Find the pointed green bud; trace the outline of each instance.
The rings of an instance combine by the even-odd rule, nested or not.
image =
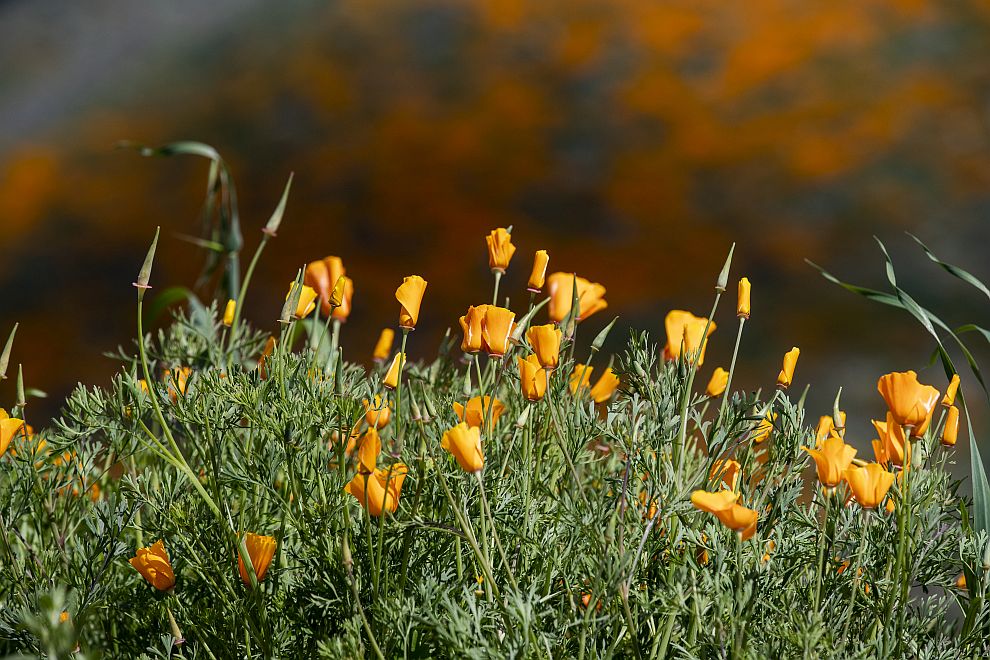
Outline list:
[[[294,177],[294,173],[290,173],[290,175],[280,200],[276,208],[263,229],[262,232],[270,237],[276,236],[279,227],[282,221],[292,183]]]
[[[605,342],[608,335],[618,319],[617,315],[602,331],[600,331],[593,341],[591,347],[592,352],[596,353],[601,349]]]
[[[26,399],[23,380],[23,372],[22,365],[18,363],[18,371],[16,387],[16,395],[17,399],[16,404],[22,411],[26,405]]]
[[[149,282],[160,232],[160,226],[157,227],[153,241],[149,249],[137,279],[133,284],[138,290],[138,295],[139,299],[143,299],[144,291],[150,287]]]
[[[735,243],[732,243],[728,255],[718,278],[715,289],[719,293],[726,291],[729,274]]]
[[[5,379],[14,338],[19,324],[15,323],[5,345],[2,353],[0,353],[0,379]]]

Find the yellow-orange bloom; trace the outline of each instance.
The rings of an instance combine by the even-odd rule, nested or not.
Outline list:
[[[146,581],[160,591],[167,591],[173,588],[176,581],[169,557],[162,540],[158,540],[152,546],[138,549],[135,557],[129,559],[130,564],[144,577]]]
[[[612,371],[610,367],[603,372],[589,392],[591,397],[596,403],[604,403],[610,399],[620,384],[620,380]]]
[[[948,407],[952,406],[960,383],[960,378],[958,374],[953,374],[950,383],[947,388],[941,403],[943,407]]]
[[[712,481],[720,481],[727,488],[734,491],[741,471],[741,466],[739,462],[733,459],[723,461],[718,459],[713,465],[709,476]]]
[[[457,402],[452,403],[453,408],[459,420],[465,422],[472,427],[481,427],[486,413],[490,418],[490,429],[494,425],[505,410],[505,406],[498,399],[494,399],[490,396],[485,396],[483,401],[479,395],[470,399],[465,406]]]
[[[223,324],[229,328],[233,323],[236,310],[236,301],[232,299],[229,299],[225,306],[223,317]]]
[[[366,411],[365,416],[366,423],[371,427],[381,429],[389,424],[391,413],[390,402],[385,401],[384,404],[381,395],[375,395],[374,402],[364,399],[363,403]]]
[[[729,374],[725,369],[718,367],[714,371],[706,388],[706,395],[710,397],[717,397],[722,395],[727,387]]]
[[[527,289],[533,293],[537,293],[541,291],[544,285],[546,277],[546,272],[549,260],[548,252],[545,250],[538,250],[535,254],[532,270],[527,285]]]
[[[745,277],[739,279],[737,295],[737,316],[741,318],[749,318],[751,314],[751,285],[749,279]]]
[[[604,300],[606,291],[605,287],[597,283],[593,283],[586,279],[570,273],[557,272],[550,275],[547,279],[548,292],[550,296],[548,311],[549,316],[552,321],[559,323],[565,319],[571,311],[575,284],[577,289],[578,303],[577,321],[583,321],[593,314],[606,308],[608,303]]]
[[[590,387],[590,380],[593,369],[592,367],[578,363],[574,367],[570,377],[569,383],[572,394],[576,395],[579,389]]]
[[[386,328],[382,330],[373,350],[373,360],[376,362],[382,362],[388,358],[394,341],[394,331],[390,328]]]
[[[311,287],[317,292],[321,305],[321,312],[325,317],[331,313],[331,298],[339,280],[345,276],[346,270],[339,256],[328,256],[323,259],[308,263],[304,271],[304,284]]]
[[[394,356],[391,364],[386,373],[383,383],[386,388],[393,389],[397,389],[400,375],[400,371],[405,361],[405,354],[400,352]]]
[[[482,335],[484,346],[490,356],[502,357],[510,348],[510,337],[513,329],[515,314],[510,310],[500,307],[488,305],[484,311],[484,317],[482,327]]]
[[[24,421],[16,418],[10,418],[5,416],[0,419],[0,457],[5,453],[12,440],[22,429],[24,425]]]
[[[956,445],[959,425],[959,409],[952,404],[948,409],[944,427],[941,437],[941,444],[948,447]]]
[[[692,313],[681,310],[672,310],[665,316],[665,327],[667,342],[664,351],[664,357],[669,360],[674,360],[680,357],[683,349],[689,356],[700,350],[696,365],[700,367],[703,363],[707,344],[707,338],[716,330],[716,324],[703,317],[696,317]]]
[[[902,467],[905,463],[905,454],[909,462],[910,456],[910,442],[905,436],[903,428],[894,419],[892,413],[888,411],[885,423],[874,419],[872,422],[878,434],[878,438],[873,441],[874,452],[877,460],[880,464],[886,466],[890,464]]]
[[[477,353],[483,348],[483,335],[482,331],[485,315],[488,305],[481,305],[479,306],[469,306],[467,313],[459,318],[459,323],[461,327],[463,334],[461,345],[461,350],[466,353]]]
[[[844,430],[846,418],[845,412],[839,410],[840,423],[840,427],[836,427],[833,417],[830,415],[821,416],[818,423],[815,436],[816,440],[816,448],[834,431],[841,436],[844,434]]]
[[[885,470],[879,463],[870,463],[863,467],[850,467],[845,470],[844,476],[856,500],[863,508],[874,509],[883,501],[894,481],[894,474]]]
[[[819,481],[828,488],[833,488],[841,482],[844,473],[851,463],[857,452],[855,448],[844,443],[843,439],[836,435],[831,435],[822,444],[820,449],[801,447],[809,453],[816,462]]]
[[[444,433],[441,442],[441,447],[453,456],[465,472],[478,472],[484,467],[484,458],[481,445],[480,431],[479,427],[473,427],[462,421]]]
[[[354,291],[353,281],[348,276],[341,276],[338,280],[332,293],[330,299],[332,310],[332,318],[342,322],[346,321],[351,312],[351,304]]]
[[[263,580],[271,564],[277,544],[274,537],[247,533],[245,539],[245,545],[258,583]],[[250,577],[242,558],[238,552],[238,567],[240,575],[245,585],[250,586]]]
[[[504,228],[497,228],[488,235],[486,237],[489,259],[489,265],[492,271],[504,272],[507,268],[516,249],[511,242],[511,234]]]
[[[888,373],[878,380],[878,391],[884,399],[896,423],[912,429],[912,435],[921,435],[927,427],[933,410],[939,399],[939,392],[934,387],[920,384],[914,371]]]
[[[562,332],[555,324],[547,324],[538,326],[533,326],[528,329],[526,336],[541,366],[547,369],[555,369],[559,363],[559,355]]]
[[[302,319],[309,315],[315,308],[315,302],[317,295],[316,291],[311,287],[302,284],[299,294],[299,299],[296,308],[293,313],[293,316],[298,319]],[[297,283],[294,281],[289,283],[289,290],[285,299],[288,300],[294,293]]]
[[[401,463],[397,463],[389,468],[378,468],[371,474],[358,474],[346,485],[344,490],[353,496],[364,506],[371,516],[380,517],[385,510],[393,514],[397,509],[403,482],[408,471],[407,467]]]
[[[359,436],[356,442],[357,448],[358,472],[368,474],[373,473],[377,466],[377,460],[381,452],[382,443],[376,428],[372,427]]]
[[[786,388],[790,386],[792,382],[794,370],[801,350],[797,347],[794,347],[784,355],[782,368],[777,378],[777,385],[782,388]]]
[[[751,439],[753,443],[758,444],[767,440],[774,427],[774,423],[776,418],[776,413],[769,413],[757,426],[752,433]]]
[[[422,300],[428,283],[421,277],[417,275],[404,277],[402,284],[395,291],[395,297],[401,306],[399,320],[399,326],[408,329],[414,329],[418,321]]]
[[[519,369],[521,389],[524,397],[529,401],[535,402],[541,400],[545,395],[548,383],[548,372],[540,365],[536,355],[530,355],[525,358],[517,357]]]
[[[713,514],[728,528],[744,535],[744,541],[755,533],[758,514],[755,510],[749,509],[737,503],[739,495],[730,490],[725,490],[713,493],[701,490],[697,490],[692,493],[691,500],[693,505],[700,510]]]

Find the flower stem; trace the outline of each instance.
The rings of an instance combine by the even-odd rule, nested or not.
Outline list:
[[[735,367],[746,317],[740,317],[738,330],[732,356],[723,398],[719,411],[719,416],[720,420],[724,413],[731,390],[731,385],[734,374]]]

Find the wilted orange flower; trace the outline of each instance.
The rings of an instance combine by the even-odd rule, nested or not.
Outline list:
[[[484,403],[481,396],[475,396],[468,401],[466,406],[456,402],[453,403],[453,408],[459,420],[465,422],[472,427],[481,427],[486,413],[490,416],[490,426],[494,428],[494,425],[505,410],[505,406],[500,401],[489,396],[484,396]]]
[[[526,336],[541,366],[547,369],[555,369],[559,363],[559,355],[562,332],[555,324],[547,324],[538,326],[533,326],[528,329]]]
[[[405,361],[405,354],[400,352],[394,356],[391,364],[386,373],[383,383],[386,388],[393,389],[397,389],[400,375],[400,371]]]
[[[720,481],[727,488],[734,491],[740,474],[741,466],[739,462],[733,459],[724,461],[720,460],[715,461],[710,472],[710,479],[713,481]]]
[[[538,250],[535,254],[532,270],[527,285],[527,289],[534,293],[539,293],[542,289],[544,285],[546,277],[546,271],[549,260],[548,252],[545,250]]]
[[[941,403],[943,407],[948,407],[952,406],[960,383],[960,378],[958,374],[953,374],[950,383],[947,388]]]
[[[808,452],[816,462],[819,481],[828,488],[833,488],[839,484],[842,479],[844,473],[851,463],[856,454],[856,449],[849,445],[845,444],[842,438],[836,435],[831,435],[822,444],[820,449],[801,447]]]
[[[749,279],[745,277],[739,279],[737,295],[737,316],[741,318],[749,318],[751,314],[751,285]]]
[[[452,455],[465,472],[478,472],[484,467],[484,457],[481,445],[480,431],[479,427],[473,427],[462,421],[444,433],[441,442],[441,447]]]
[[[389,468],[378,468],[371,474],[358,474],[346,485],[344,490],[353,496],[364,506],[371,516],[380,517],[384,510],[394,514],[397,509],[403,482],[408,471],[407,467],[401,463],[397,463]]]
[[[258,583],[264,579],[273,558],[277,543],[275,537],[246,533],[245,544]],[[243,561],[238,552],[238,567],[240,575],[245,585],[250,586],[250,577]]]
[[[389,356],[394,340],[394,331],[390,328],[386,328],[382,330],[373,350],[373,360],[376,362],[384,362]]]
[[[168,591],[174,587],[176,581],[169,557],[162,540],[158,540],[153,546],[138,549],[135,557],[129,559],[130,564],[153,586],[160,591]]]
[[[613,372],[609,366],[598,379],[590,391],[591,398],[597,403],[604,403],[610,399],[620,384],[620,380]]]
[[[790,386],[792,382],[794,370],[801,350],[797,347],[794,347],[784,355],[782,368],[777,379],[777,385],[782,388],[786,388]]]
[[[421,276],[413,275],[404,278],[403,283],[397,288],[395,296],[400,305],[399,326],[408,329],[414,329],[418,321],[422,300],[428,283]]]
[[[521,387],[523,395],[527,400],[533,402],[541,400],[545,395],[548,383],[548,372],[540,365],[536,355],[530,355],[525,358],[517,357],[519,369]]]
[[[692,493],[691,500],[693,505],[700,510],[713,514],[727,527],[738,533],[743,534],[745,540],[755,532],[758,513],[737,503],[739,495],[730,490],[723,490],[715,493],[701,490],[697,490]]]
[[[856,500],[864,509],[875,509],[883,500],[893,483],[894,475],[886,470],[879,463],[870,463],[863,467],[850,467],[845,470],[845,478]]]
[[[236,301],[232,299],[229,299],[225,306],[223,317],[223,324],[229,328],[233,323],[236,310]]]
[[[718,366],[714,371],[706,388],[706,395],[710,397],[717,397],[723,394],[727,386],[729,374],[724,368]]]
[[[696,366],[700,367],[703,363],[707,344],[707,339],[715,330],[717,325],[713,322],[709,323],[706,318],[698,317],[689,312],[681,310],[671,310],[665,317],[665,327],[667,342],[664,351],[664,357],[669,360],[674,360],[681,357],[682,347],[688,356],[700,350],[697,359]]]
[[[914,371],[888,373],[878,380],[878,390],[885,401],[896,423],[912,429],[912,435],[920,436],[927,427],[933,410],[939,399],[939,392],[933,387],[920,384]]]
[[[478,306],[469,306],[467,313],[459,318],[459,323],[461,327],[463,335],[461,346],[461,350],[466,353],[477,353],[482,349],[483,341],[482,329],[485,315],[488,305],[482,305]]]
[[[5,453],[13,438],[20,432],[24,425],[24,421],[20,419],[6,417],[6,413],[4,410],[4,417],[0,419],[0,457]]]
[[[586,279],[570,273],[557,272],[550,275],[547,279],[548,292],[550,296],[548,311],[549,316],[552,321],[559,323],[567,317],[573,304],[574,287],[576,283],[578,302],[578,308],[577,321],[583,321],[593,314],[606,308],[608,303],[604,300],[606,291],[605,287],[597,283],[593,283]]]
[[[502,357],[510,348],[510,337],[513,329],[515,314],[510,310],[500,307],[488,305],[484,311],[484,317],[482,325],[482,335],[484,346],[490,356]]]
[[[383,402],[381,395],[375,395],[373,403],[367,399],[362,400],[366,410],[365,417],[365,421],[371,427],[381,429],[389,424],[391,413],[391,403],[387,401]]]
[[[492,271],[504,272],[507,268],[516,249],[511,242],[511,236],[508,230],[504,228],[497,228],[488,235],[486,237],[489,259],[489,265]]]
[[[949,405],[944,426],[940,441],[942,445],[949,447],[956,445],[959,425],[959,409],[953,405]]]
[[[293,316],[298,319],[302,319],[309,315],[315,308],[316,304],[315,302],[317,295],[316,291],[311,287],[306,285],[302,285],[299,294],[299,299],[296,308],[293,313]],[[298,285],[295,281],[289,282],[289,290],[284,300],[288,300],[294,293],[295,289]]]
[[[874,452],[878,463],[884,466],[891,464],[902,467],[905,463],[905,454],[910,460],[910,443],[905,436],[903,428],[894,419],[892,413],[888,411],[886,422],[874,420],[872,422],[878,434],[878,438],[873,441]]]

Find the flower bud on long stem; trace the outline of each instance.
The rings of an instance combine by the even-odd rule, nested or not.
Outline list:
[[[725,291],[727,287],[728,279],[735,244],[734,242],[731,246],[725,262],[717,280],[715,289],[719,294]]]
[[[153,241],[148,251],[145,259],[136,281],[132,284],[138,289],[138,296],[139,300],[143,299],[144,293],[146,289],[151,288],[149,282],[160,232],[160,226],[157,227]]]
[[[11,351],[12,349],[13,341],[19,324],[15,323],[13,328],[8,338],[3,350],[0,354],[0,379],[5,379]]]

